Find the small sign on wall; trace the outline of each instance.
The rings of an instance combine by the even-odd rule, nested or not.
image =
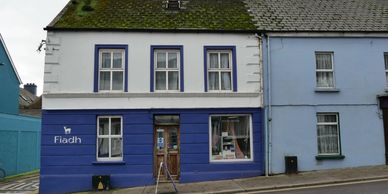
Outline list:
[[[65,126],[63,127],[64,131],[64,136],[54,136],[54,144],[80,144],[82,143],[82,139],[79,137],[75,136],[71,136],[72,128]]]

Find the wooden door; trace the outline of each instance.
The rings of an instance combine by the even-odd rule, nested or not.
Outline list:
[[[157,176],[161,161],[167,165],[169,171],[174,179],[177,180],[179,179],[180,169],[180,157],[179,153],[180,149],[180,142],[179,126],[155,126],[154,139],[154,174],[156,178]],[[164,174],[164,171],[161,172]]]

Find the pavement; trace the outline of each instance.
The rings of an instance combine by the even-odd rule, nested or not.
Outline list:
[[[178,193],[240,193],[278,189],[287,188],[292,188],[339,183],[353,182],[370,180],[387,179],[388,177],[388,166],[383,165],[381,166],[362,167],[354,168],[349,168],[333,170],[326,170],[306,172],[290,175],[285,175],[283,174],[279,175],[254,177],[250,178],[217,181],[213,181],[193,183],[177,184]],[[148,194],[155,193],[155,185],[151,186],[147,186],[113,190],[99,193],[124,194]],[[163,183],[158,185],[158,193],[175,193],[172,183]]]
[[[39,178],[38,174],[34,174],[36,175],[20,176],[22,177],[13,178],[9,180],[1,181],[0,184],[0,193],[26,194],[37,193],[37,192],[39,188]]]

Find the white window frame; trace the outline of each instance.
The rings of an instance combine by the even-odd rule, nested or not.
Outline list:
[[[97,119],[97,130],[96,149],[96,157],[97,161],[123,161],[124,152],[123,145],[123,120],[122,116],[98,116]],[[98,157],[98,153],[99,149],[98,140],[100,138],[108,138],[109,140],[109,157]],[[120,157],[111,157],[111,149],[112,141],[111,143],[112,138],[121,138],[121,146],[122,156]],[[121,134],[119,135],[111,135],[111,119],[114,118],[120,118],[121,124],[121,128],[120,130]],[[105,118],[109,119],[109,134],[107,135],[100,135],[99,132],[99,127],[100,119],[103,119],[101,118]]]
[[[340,132],[339,117],[339,113],[335,112],[331,113],[327,113],[320,112],[316,113],[317,124],[316,124],[317,142],[317,146],[318,156],[334,156],[341,155],[341,149]],[[337,134],[338,140],[337,138],[338,148],[338,152],[336,153],[319,153],[319,143],[318,130],[318,126],[324,126],[326,125],[336,125],[337,127]],[[336,117],[336,122],[318,122],[318,115],[331,115],[331,116],[335,115]]]
[[[385,52],[384,55],[384,66],[385,72],[386,82],[385,87],[388,88],[388,67],[387,69],[388,63],[388,52]]]
[[[180,83],[181,79],[180,75],[181,71],[180,67],[181,65],[180,61],[181,61],[180,57],[181,53],[180,49],[154,49],[154,91],[157,92],[179,92],[180,90]],[[173,90],[169,89],[168,82],[168,73],[170,72],[178,72],[178,86],[177,90]],[[165,72],[166,74],[166,89],[164,90],[157,89],[157,85],[156,72]],[[165,58],[166,56],[166,67],[164,68],[158,68],[157,66],[158,60],[157,62],[157,57],[158,53],[162,53],[164,52],[166,53]],[[177,67],[175,68],[169,68],[168,65],[168,57],[169,53],[176,53],[177,55]]]
[[[227,49],[225,50],[208,50],[207,53],[207,87],[209,92],[232,92],[233,90],[233,70],[234,72],[233,67],[232,51]],[[223,72],[230,72],[230,90],[222,90],[221,86],[222,80],[221,81],[222,73]],[[213,72],[218,72],[219,76],[218,80],[219,82],[219,89],[217,90],[210,89],[210,73]],[[227,53],[229,57],[229,68],[221,68],[221,53]],[[210,54],[218,54],[218,67],[220,68],[210,68]]]
[[[99,49],[99,61],[98,68],[99,66],[98,75],[98,91],[101,92],[123,92],[125,87],[125,82],[126,78],[125,71],[125,62],[126,64],[125,57],[125,49]],[[122,87],[120,90],[113,90],[113,72],[122,72],[123,76],[123,80]],[[101,76],[101,72],[110,72],[110,86],[109,90],[104,90],[100,89]],[[113,53],[118,53],[119,51],[122,55],[122,61],[121,68],[113,68]],[[103,59],[102,58],[102,53],[110,53],[111,55],[111,63],[110,61],[111,68],[102,68]]]
[[[244,162],[253,161],[254,157],[253,137],[253,131],[252,118],[251,114],[211,114],[213,115],[209,115],[209,161],[212,163],[222,163],[235,162],[233,163],[240,162]],[[247,159],[227,159],[213,160],[212,157],[212,127],[211,118],[215,116],[218,116],[216,117],[222,116],[226,117],[231,116],[248,116],[249,120],[249,124],[250,130],[249,129],[250,141],[250,152],[251,158]]]
[[[316,75],[315,73],[316,79],[315,79],[316,84],[316,88],[331,89],[336,87],[335,73],[334,70],[334,52],[328,51],[316,51],[315,54],[315,65]],[[333,81],[333,86],[330,87],[318,86],[317,77],[317,73],[320,72],[330,72],[332,73]],[[322,55],[325,54],[330,55],[331,59],[331,63],[332,68],[330,69],[317,69],[317,55]]]

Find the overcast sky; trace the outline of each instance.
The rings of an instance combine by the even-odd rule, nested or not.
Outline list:
[[[23,84],[30,83],[34,83],[38,85],[38,94],[42,94],[43,84],[44,58],[45,54],[43,50],[40,54],[36,51],[42,39],[46,39],[46,32],[42,29],[49,24],[52,20],[66,4],[70,0],[0,0],[0,32],[10,53],[12,59],[22,80]]]

